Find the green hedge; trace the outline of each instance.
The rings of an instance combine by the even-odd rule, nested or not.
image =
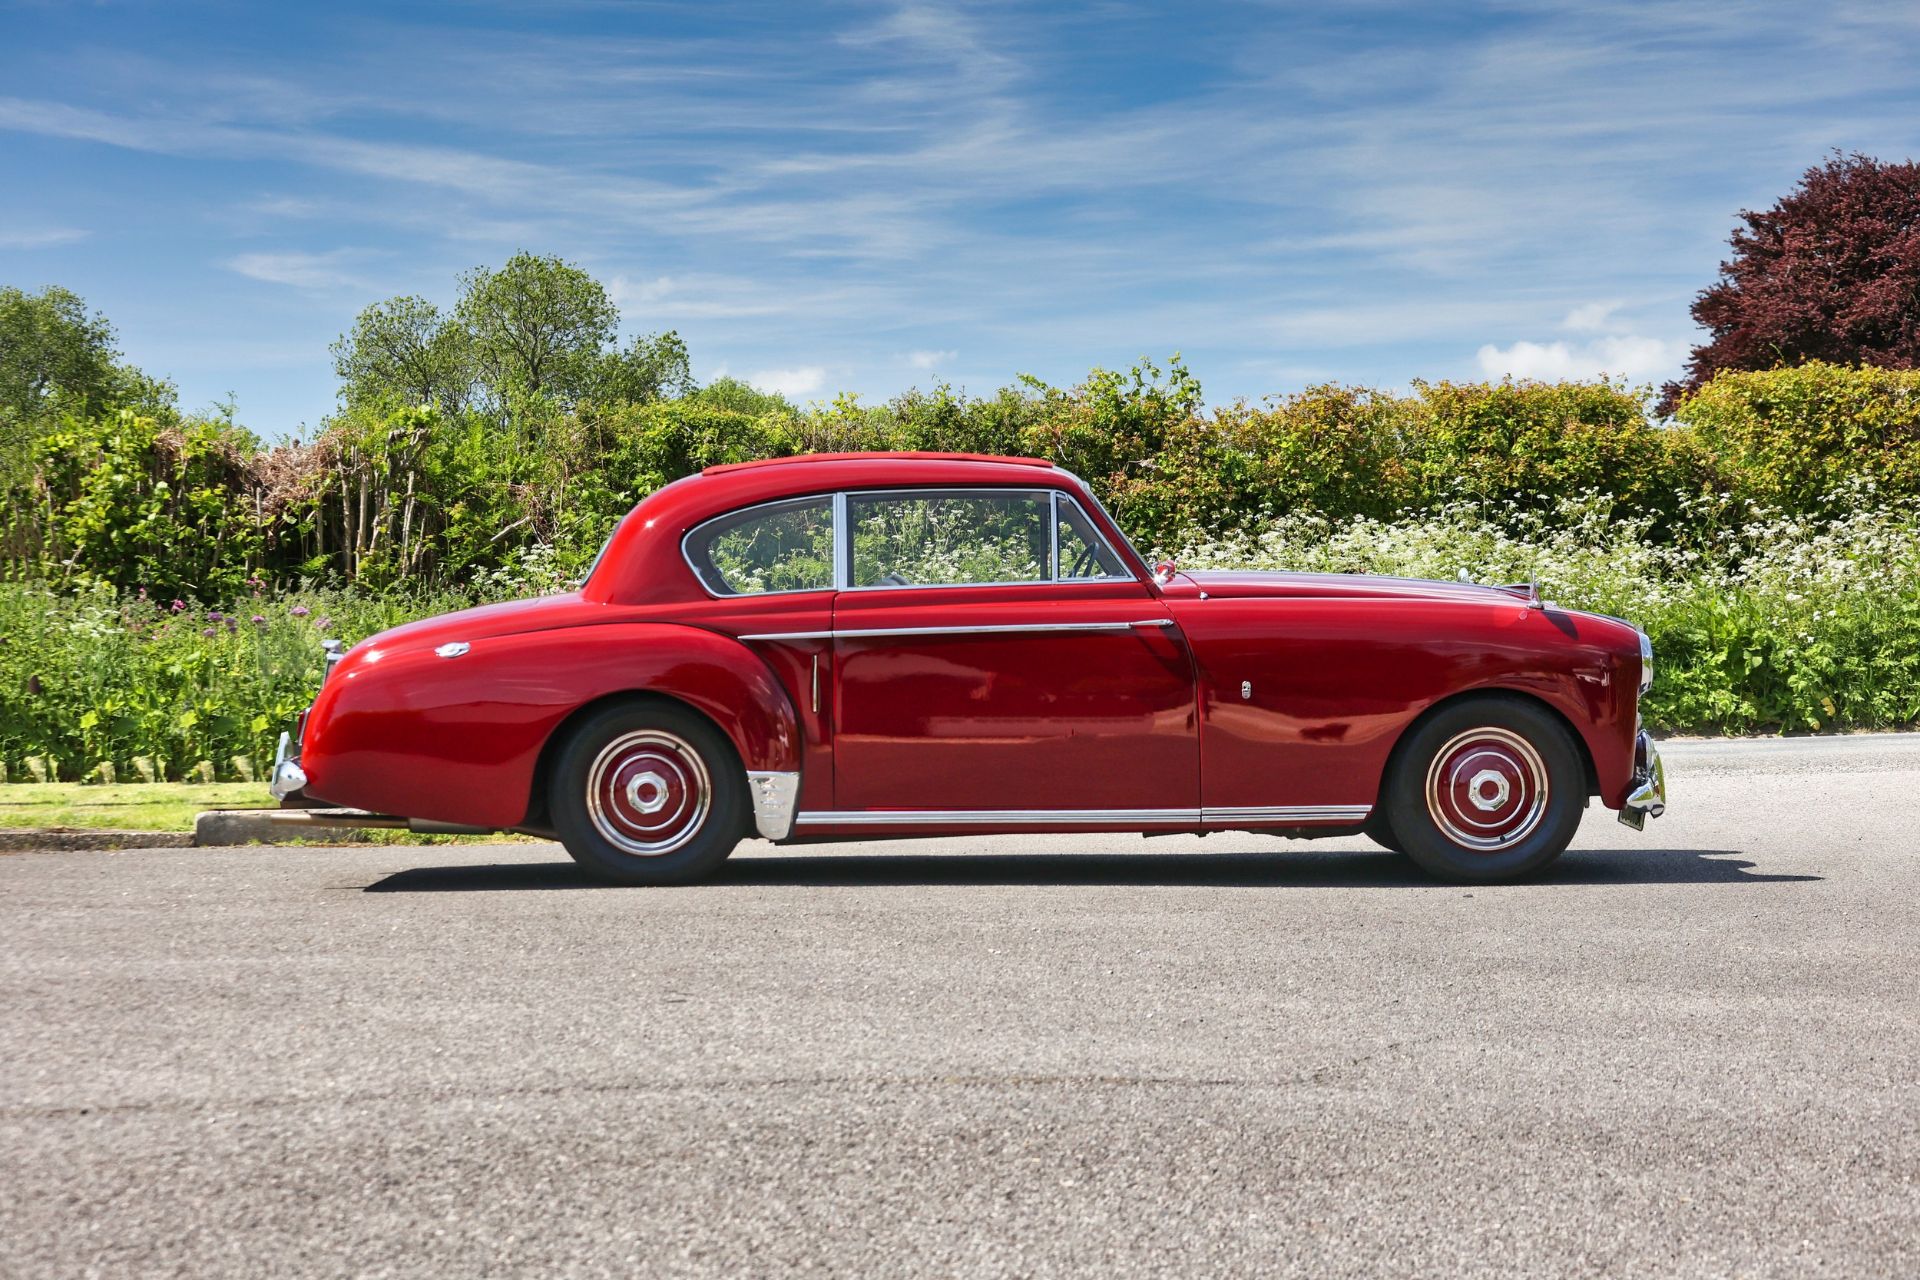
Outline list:
[[[1784,514],[1842,513],[1868,492],[1895,498],[1920,494],[1920,373],[1814,365],[1766,373],[1724,373],[1682,405],[1673,423],[1648,418],[1648,392],[1613,383],[1417,383],[1408,395],[1329,384],[1260,403],[1206,410],[1199,384],[1177,359],[1164,369],[1145,362],[1125,372],[1097,370],[1072,389],[1025,380],[984,398],[937,387],[871,406],[847,396],[803,410],[730,382],[683,398],[640,405],[523,405],[508,419],[419,408],[343,412],[314,443],[262,449],[234,427],[118,412],[43,427],[24,466],[1,469],[0,547],[18,573],[73,585],[97,583],[218,602],[246,577],[325,580],[374,590],[464,588],[474,574],[509,569],[531,552],[583,567],[624,512],[659,485],[714,463],[819,450],[938,449],[1046,456],[1086,477],[1138,541],[1160,545],[1301,512],[1381,518],[1465,502],[1495,525],[1554,518],[1568,500],[1605,503],[1612,518],[1646,521],[1650,538],[1685,546],[1706,538],[1690,500],[1723,493]]]
[[[1905,497],[1920,494],[1920,371],[1846,367],[1816,362],[1797,367],[1763,372],[1723,372],[1679,406],[1678,417],[1696,435],[1702,452],[1714,459],[1729,488],[1741,496],[1787,512],[1820,511],[1851,504],[1858,487],[1868,484],[1885,496]]]
[[[1495,523],[1465,500],[1413,516],[1329,518],[1305,511],[1189,542],[1175,549],[1183,565],[1377,572],[1488,581],[1537,580],[1556,603],[1628,617],[1648,629],[1656,649],[1658,678],[1644,709],[1648,723],[1658,730],[1714,732],[1904,726],[1920,721],[1920,517],[1913,504],[1891,504],[1835,518],[1742,516],[1735,500],[1689,500],[1703,527],[1718,530],[1695,550],[1657,541],[1648,519],[1616,520],[1609,499],[1598,498]],[[76,594],[24,583],[0,583],[0,756],[12,778],[187,777],[206,771],[221,779],[263,776],[278,735],[308,703],[320,675],[322,638],[358,639],[403,621],[483,599],[526,595],[556,586],[563,573],[551,558],[532,557],[509,572],[480,574],[469,594],[371,596],[342,590],[247,594],[220,610],[93,590]]]

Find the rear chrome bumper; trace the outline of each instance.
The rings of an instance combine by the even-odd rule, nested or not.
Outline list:
[[[278,800],[285,800],[305,787],[307,778],[296,757],[291,754],[291,734],[284,732],[280,737],[274,765],[269,784],[269,792]]]
[[[1628,795],[1618,815],[1620,823],[1643,831],[1647,817],[1659,817],[1664,813],[1666,802],[1664,768],[1657,749],[1649,736],[1643,731],[1636,736],[1634,769]]]

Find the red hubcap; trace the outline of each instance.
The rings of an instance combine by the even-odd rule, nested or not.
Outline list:
[[[711,783],[704,761],[688,742],[670,733],[649,730],[626,734],[609,743],[595,759],[587,778],[587,798],[592,821],[600,834],[622,851],[638,856],[656,856],[673,851],[692,839],[704,822],[711,803]]]
[[[1426,791],[1429,814],[1442,834],[1458,845],[1479,852],[1496,852],[1520,843],[1538,827],[1545,813],[1550,788],[1547,770],[1537,750],[1524,738],[1509,730],[1487,727],[1461,733],[1445,744],[1435,756],[1428,773]]]

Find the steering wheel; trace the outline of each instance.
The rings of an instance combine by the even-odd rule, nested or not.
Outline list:
[[[880,578],[876,585],[895,586],[903,586],[912,585],[911,581],[897,571],[892,571]]]
[[[1083,570],[1095,559],[1096,549],[1092,544],[1083,544],[1081,549],[1075,556],[1069,569],[1065,576],[1070,579],[1077,579],[1083,576]]]

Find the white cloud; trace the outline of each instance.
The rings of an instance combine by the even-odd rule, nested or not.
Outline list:
[[[335,250],[323,253],[289,252],[261,252],[238,255],[224,263],[228,268],[240,274],[259,281],[305,289],[320,290],[351,287],[364,289],[368,283],[345,268],[345,264],[359,255],[350,250]]]
[[[746,380],[751,385],[761,390],[775,392],[785,396],[798,397],[815,393],[824,386],[826,374],[825,368],[816,365],[796,368],[765,370],[750,374]]]
[[[1518,341],[1504,348],[1491,344],[1480,346],[1476,357],[1482,374],[1490,379],[1510,375],[1523,379],[1556,380],[1593,378],[1605,374],[1623,377],[1630,382],[1662,382],[1678,375],[1690,349],[1685,340],[1669,340],[1630,334],[1603,336],[1584,343]]]
[[[905,360],[910,367],[920,370],[932,370],[956,360],[959,352],[952,350],[917,350],[907,353]]]
[[[1624,327],[1615,315],[1623,304],[1617,301],[1599,301],[1582,305],[1573,309],[1562,322],[1562,327],[1570,331],[1595,333],[1616,332]]]
[[[84,229],[60,227],[31,230],[0,230],[0,249],[11,250],[28,250],[55,247],[76,242],[86,238],[90,233]]]

